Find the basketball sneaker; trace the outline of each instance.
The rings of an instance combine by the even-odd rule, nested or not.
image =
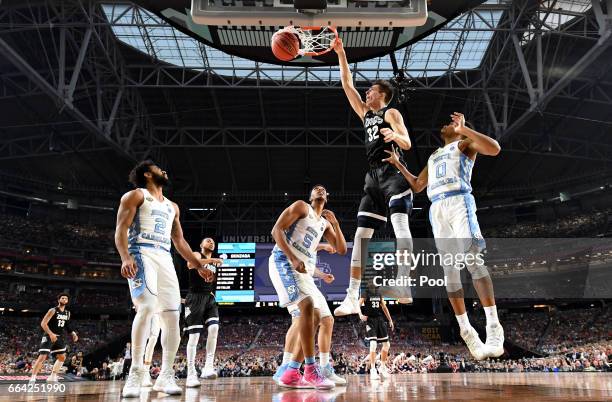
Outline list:
[[[273,381],[280,385],[279,383],[280,379],[283,374],[287,369],[288,368],[288,364],[281,364],[277,369],[274,375],[273,376]]]
[[[481,341],[477,332],[472,326],[469,329],[460,333],[468,348],[473,357],[477,360],[482,360],[487,357],[487,353],[485,345]]]
[[[50,383],[54,383],[59,382],[58,378],[56,373],[52,373],[46,378],[46,382]]]
[[[378,370],[380,374],[380,375],[383,380],[386,380],[390,378],[390,374],[388,369],[386,365],[382,364],[381,365]]]
[[[152,387],[153,384],[152,381],[150,374],[149,374],[145,372],[143,375],[143,379],[141,385],[141,387],[148,388]]]
[[[144,375],[145,375],[145,370],[141,368],[137,368],[134,366],[132,366],[129,373],[126,381],[123,388],[122,393],[122,398],[132,398],[140,396],[140,390]]]
[[[343,378],[341,377],[336,374],[334,368],[330,365],[332,364],[329,364],[321,368],[321,371],[324,377],[331,381],[337,386],[342,386],[346,385],[347,381]]]
[[[486,331],[487,335],[485,345],[487,357],[491,357],[495,358],[501,356],[504,352],[504,330],[499,322],[492,325],[486,327]]]
[[[294,368],[288,367],[281,376],[279,380],[279,385],[290,388],[314,388],[314,386],[305,380],[299,370]]]
[[[186,380],[185,386],[189,388],[198,387],[202,386],[198,378],[197,372],[193,371],[188,371],[188,374]]]
[[[304,380],[309,383],[317,389],[329,389],[334,388],[335,385],[334,382],[324,376],[320,368],[317,364],[306,365],[304,371]]]
[[[347,288],[347,294],[345,298],[340,305],[334,311],[334,316],[344,316],[354,314],[358,314],[360,311],[359,301],[357,292]]]
[[[373,366],[370,370],[370,380],[375,381],[379,380],[380,378],[379,374],[376,368],[374,367]]]
[[[218,376],[217,372],[215,371],[213,367],[208,367],[206,365],[202,371],[200,378],[207,379],[216,379]]]
[[[154,385],[153,386],[153,390],[158,392],[162,392],[171,395],[180,395],[182,392],[181,388],[177,385],[175,379],[173,370],[166,370],[161,372]]]

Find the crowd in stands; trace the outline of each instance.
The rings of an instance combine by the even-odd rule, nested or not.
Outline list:
[[[516,360],[500,359],[478,362],[473,360],[463,343],[449,344],[427,339],[416,327],[401,319],[396,320],[397,330],[391,336],[391,351],[389,365],[393,373],[418,373],[463,371],[467,372],[598,371],[612,371],[612,314],[610,308],[585,308],[559,311],[500,312],[500,319],[505,325],[507,339],[529,349],[546,353],[546,357],[527,358]],[[222,318],[215,367],[221,377],[257,376],[273,375],[280,361],[285,332],[290,324],[289,316],[241,316]],[[130,321],[107,321],[106,326],[100,321],[79,321],[73,322],[80,335],[78,344],[69,343],[70,353],[66,366],[67,371],[91,379],[102,380],[119,379],[123,370],[123,359],[119,356],[114,358],[108,357],[95,368],[82,364],[84,355],[102,346],[115,336],[129,333]],[[0,373],[28,372],[35,357],[40,340],[39,319],[3,317],[0,333],[0,344],[11,346],[0,353]],[[337,319],[335,325],[332,361],[339,374],[365,374],[369,371],[368,350],[363,339],[363,324],[357,320]],[[179,377],[186,377],[185,336],[180,347],[175,366]],[[154,378],[159,372],[161,354],[158,346],[150,372]],[[203,368],[205,357],[205,339],[201,339],[196,365]],[[475,324],[482,324],[476,315]]]
[[[131,305],[127,288],[108,290],[98,289],[80,289],[79,294],[70,296],[70,309],[90,308],[129,308]],[[27,285],[21,286],[14,286],[12,290],[0,288],[0,299],[4,302],[18,303],[26,307],[33,306],[52,306],[57,304],[57,294],[64,292],[64,288],[45,288]]]
[[[3,316],[0,321],[0,344],[4,346],[0,352],[0,373],[28,372],[37,356],[37,352],[40,345],[43,333],[40,326],[41,318],[30,318],[8,317]],[[71,324],[78,334],[79,338],[77,343],[69,342],[67,346],[71,355],[86,354],[107,344],[113,338],[127,334],[130,330],[130,323],[124,320],[116,321],[71,320]]]

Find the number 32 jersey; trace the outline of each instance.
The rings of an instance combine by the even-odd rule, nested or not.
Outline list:
[[[141,188],[136,191],[142,191],[144,196],[143,202],[138,209],[128,233],[129,248],[136,248],[140,246],[159,248],[170,252],[171,246],[171,232],[174,219],[176,212],[172,202],[166,198],[161,202],[156,199],[149,193],[147,189]]]
[[[474,162],[459,149],[459,141],[456,141],[437,149],[429,158],[428,163],[428,181],[427,194],[430,200],[444,193],[471,193],[472,190],[471,183],[472,170]]]
[[[389,155],[383,151],[386,149],[391,150],[392,148],[392,143],[384,143],[384,136],[379,132],[384,128],[391,128],[391,125],[384,120],[385,114],[390,107],[385,107],[376,112],[369,110],[365,113],[364,120],[366,154],[368,162],[371,166],[377,166],[381,164],[383,159],[387,158]]]
[[[318,217],[311,206],[309,204],[307,216],[296,221],[286,232],[286,238],[289,245],[297,258],[304,262],[306,268],[309,274],[312,274],[316,265],[317,247],[327,227],[328,221],[322,217]]]

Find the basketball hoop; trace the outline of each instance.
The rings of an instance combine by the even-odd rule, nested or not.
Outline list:
[[[321,27],[312,26],[306,27],[288,26],[280,30],[282,31],[289,32],[297,35],[300,40],[300,47],[298,55],[303,56],[319,56],[331,51],[338,36],[336,28],[331,26]]]

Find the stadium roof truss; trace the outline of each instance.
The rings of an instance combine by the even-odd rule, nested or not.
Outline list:
[[[266,123],[262,90],[307,88],[339,90],[337,68],[323,68],[268,65],[224,54],[218,50],[198,42],[171,27],[158,17],[131,3],[68,0],[63,2],[41,1],[31,3],[9,2],[0,9],[0,56],[13,67],[0,73],[0,99],[39,94],[49,97],[57,105],[57,111],[80,125],[81,130],[56,132],[53,121],[46,122],[51,129],[42,135],[14,136],[0,139],[0,160],[50,154],[53,142],[62,144],[64,149],[75,152],[109,148],[130,161],[150,156],[164,162],[164,148],[216,146],[221,147],[332,147],[363,146],[361,130],[350,125],[341,129],[271,126]],[[401,70],[406,78],[403,90],[441,92],[464,91],[465,111],[505,142],[505,149],[528,153],[544,152],[573,158],[609,161],[612,157],[610,144],[557,136],[548,140],[548,149],[538,148],[542,134],[521,130],[532,116],[543,113],[553,98],[579,105],[588,102],[612,107],[612,82],[606,81],[610,61],[593,67],[593,62],[612,45],[611,17],[600,0],[550,1],[513,1],[489,1],[462,15],[428,37],[391,55],[355,64],[352,68],[358,88],[366,87],[374,79],[391,77]],[[145,100],[139,91],[144,88],[166,89],[205,88],[211,91],[218,116],[218,123],[205,126],[185,126],[177,119],[174,126],[155,126],[149,117]],[[223,124],[216,91],[231,88],[253,88],[259,91],[262,126],[236,127]],[[555,61],[571,50],[561,45],[560,38],[586,41],[590,47],[571,67],[560,73],[555,70]],[[153,57],[152,62],[127,63],[117,39]],[[436,146],[427,134],[436,128],[418,127],[427,146]],[[170,112],[176,109],[171,92],[163,92]],[[596,78],[581,75],[588,68],[598,70]],[[435,122],[442,107],[432,104]],[[92,136],[85,138],[81,135],[83,129]]]

